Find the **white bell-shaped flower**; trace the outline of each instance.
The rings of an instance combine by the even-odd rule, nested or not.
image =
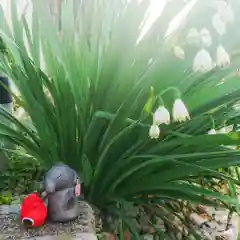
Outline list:
[[[193,29],[190,29],[187,35],[186,40],[187,38],[187,43],[190,45],[199,45],[200,43],[200,34],[197,30],[196,28],[191,28]]]
[[[202,48],[197,53],[194,59],[193,66],[193,70],[194,72],[198,72],[205,73],[209,71],[213,68],[213,64],[212,59],[209,53],[206,49]]]
[[[216,14],[212,17],[212,24],[217,33],[221,36],[225,34],[226,30],[226,26],[225,22],[221,19],[220,15],[218,13]]]
[[[212,43],[212,38],[210,33],[208,29],[204,28],[200,31],[200,33],[202,44],[204,47],[210,47]]]
[[[180,59],[184,59],[185,58],[185,54],[184,50],[180,47],[179,46],[175,46],[173,49],[174,53],[175,56]]]
[[[20,107],[18,108],[17,108],[15,112],[14,113],[14,114],[17,119],[21,119],[25,118],[26,114],[25,110],[21,107]]]
[[[226,134],[227,132],[226,128],[224,127],[220,129],[216,132],[219,134]]]
[[[174,121],[179,122],[183,122],[190,119],[190,116],[186,106],[185,105],[183,101],[179,98],[175,100],[173,106],[172,116]]]
[[[234,21],[234,12],[232,8],[231,4],[230,4],[225,1],[215,1],[215,6],[217,10],[217,12],[219,15],[222,21],[227,24],[232,24]]]
[[[223,11],[221,16],[222,16],[223,21],[228,24],[233,24],[234,22],[234,13],[232,8],[230,4],[228,4],[227,9],[226,7],[225,11]]]
[[[158,125],[163,124],[169,124],[170,122],[170,115],[169,111],[164,107],[166,106],[159,106],[153,115],[153,120],[154,124]]]
[[[230,56],[222,45],[220,45],[217,47],[216,62],[217,66],[222,68],[230,65]]]
[[[217,134],[216,130],[214,129],[212,129],[208,131],[208,133],[209,135],[213,135]]]
[[[151,139],[157,139],[159,137],[160,133],[160,129],[157,125],[153,124],[150,128],[149,131],[149,135]]]

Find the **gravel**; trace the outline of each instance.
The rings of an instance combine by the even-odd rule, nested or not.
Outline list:
[[[4,205],[0,206],[0,230],[1,228],[0,236],[0,240],[5,240],[9,239],[13,240],[28,239],[34,240],[43,239],[56,239],[49,236],[58,236],[57,240],[58,239],[72,239],[73,236],[79,236],[73,239],[94,239],[95,238],[79,237],[83,233],[94,233],[88,236],[94,236],[95,228],[95,220],[94,213],[90,205],[83,201],[79,202],[81,212],[78,218],[74,221],[66,223],[59,224],[46,222],[46,224],[39,228],[25,229],[22,225],[19,219],[19,205],[15,205],[5,206]],[[44,236],[44,238],[38,238]]]

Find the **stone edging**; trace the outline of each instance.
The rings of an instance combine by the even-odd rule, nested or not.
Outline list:
[[[20,208],[20,204],[14,204],[10,205],[0,205],[0,215],[4,215],[15,214],[19,214]]]
[[[64,224],[54,224],[48,223],[41,229],[36,229],[24,230],[21,225],[18,219],[20,204],[6,205],[0,205],[0,228],[4,229],[0,234],[0,240],[10,239],[35,240],[54,240],[60,239],[64,237],[63,239],[76,240],[97,240],[95,232],[95,219],[94,212],[91,206],[87,203],[83,201],[79,201],[81,211],[79,216],[77,220],[70,223]],[[16,230],[14,231],[11,230],[13,224]],[[8,221],[10,222],[8,228]],[[60,230],[58,232],[58,226]],[[66,231],[64,230],[66,226]],[[50,231],[53,230],[53,232]]]

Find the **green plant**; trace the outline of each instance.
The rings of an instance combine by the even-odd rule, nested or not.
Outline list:
[[[136,42],[140,34],[139,27],[144,17],[149,1],[101,1],[93,0],[84,2],[79,6],[77,19],[72,15],[73,1],[64,2],[62,17],[62,29],[59,35],[57,26],[53,24],[47,10],[45,1],[33,1],[32,25],[28,24],[23,15],[19,21],[14,0],[12,4],[13,35],[10,31],[1,12],[1,20],[2,38],[13,56],[14,61],[9,62],[8,56],[1,56],[1,69],[15,82],[21,94],[22,105],[32,120],[32,127],[25,125],[0,108],[1,113],[13,126],[0,123],[0,137],[21,146],[30,155],[41,162],[46,168],[59,161],[67,163],[78,171],[84,183],[84,197],[99,209],[109,231],[119,230],[120,235],[125,228],[129,229],[135,236],[139,237],[134,221],[128,214],[134,206],[146,212],[154,210],[170,229],[181,231],[168,220],[169,214],[178,214],[182,209],[170,205],[179,200],[200,204],[236,206],[236,200],[231,196],[221,194],[213,188],[207,190],[202,184],[201,179],[222,179],[238,185],[238,180],[226,173],[219,172],[218,168],[225,168],[239,164],[240,151],[228,149],[223,145],[237,145],[240,141],[239,132],[224,134],[207,135],[208,131],[213,128],[219,129],[225,125],[238,123],[239,112],[233,108],[239,100],[240,87],[237,75],[233,74],[239,63],[237,54],[233,55],[231,66],[225,69],[215,68],[205,74],[192,73],[193,54],[196,49],[191,49],[184,62],[173,55],[172,47],[179,43],[185,44],[182,36],[187,33],[183,27],[186,20],[180,22],[180,30],[171,32],[167,39],[163,37],[168,28],[168,23],[185,5],[174,1],[165,7],[163,14],[155,23],[140,42]],[[173,102],[179,97],[187,105],[192,119],[179,123],[171,121],[171,125],[161,124],[160,135],[157,140],[149,138],[148,134],[152,121],[152,113],[163,103],[168,110],[172,109]],[[209,8],[205,1],[199,1],[190,14],[191,18],[198,16],[204,8]],[[189,223],[182,219],[190,231],[194,232]],[[28,49],[24,42],[23,33],[27,36]],[[234,44],[230,52],[235,52]],[[51,98],[45,94],[47,89]],[[191,19],[191,24],[198,24]]]
[[[29,157],[16,155],[15,154],[11,154],[8,165],[7,169],[1,172],[0,177],[0,183],[1,181],[0,189],[3,193],[7,191],[11,192],[13,196],[18,196],[23,194],[27,194],[33,191],[40,190],[40,183],[42,179],[44,171],[39,162],[35,159]],[[22,150],[20,151],[23,153],[25,152]]]

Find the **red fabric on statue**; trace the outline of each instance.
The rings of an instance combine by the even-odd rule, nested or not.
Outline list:
[[[20,218],[23,223],[27,224],[27,226],[32,227],[38,227],[44,224],[47,216],[47,209],[45,205],[43,200],[39,197],[37,193],[33,193],[28,195],[23,199],[20,209]]]

